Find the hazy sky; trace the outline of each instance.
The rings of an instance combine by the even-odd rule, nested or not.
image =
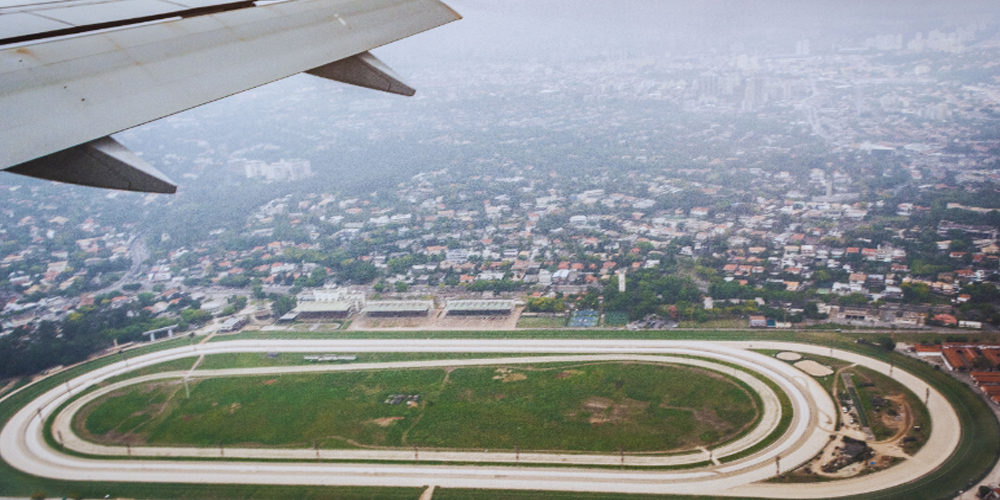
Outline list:
[[[787,46],[792,50],[797,39],[809,38],[817,49],[860,37],[882,34],[901,34],[908,39],[917,32],[959,26],[994,19],[1000,11],[1000,2],[973,0],[950,1],[878,0],[848,0],[826,1],[804,0],[618,0],[612,1],[572,0],[445,0],[465,19],[381,49],[384,53],[443,58],[494,57],[504,58],[543,59],[550,53],[622,48],[675,54],[693,50],[729,50],[735,42],[748,51]]]

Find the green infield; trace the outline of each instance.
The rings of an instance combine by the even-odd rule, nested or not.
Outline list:
[[[210,379],[191,382],[190,400],[179,382],[147,383],[107,395],[86,406],[78,415],[74,426],[88,438],[102,442],[159,445],[308,447],[316,443],[325,448],[362,447],[410,447],[460,449],[507,449],[606,452],[676,452],[711,446],[737,438],[758,420],[761,409],[757,398],[739,382],[714,372],[686,366],[630,363],[598,363],[570,365],[500,366],[410,370],[389,370]]]

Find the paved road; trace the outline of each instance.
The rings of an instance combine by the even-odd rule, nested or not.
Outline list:
[[[100,290],[90,293],[95,296],[115,290],[119,290],[122,285],[133,282],[140,281],[137,275],[141,265],[148,257],[148,252],[142,235],[132,237],[129,246],[129,252],[132,263],[129,270],[116,282]]]
[[[805,484],[774,484],[758,482],[774,475],[774,455],[780,455],[783,471],[809,460],[825,445],[832,430],[836,409],[823,389],[815,381],[784,362],[744,350],[750,348],[790,350],[840,358],[888,374],[890,365],[855,354],[816,346],[771,342],[727,342],[604,340],[465,340],[270,340],[222,342],[171,349],[134,358],[93,371],[43,395],[14,416],[0,434],[0,454],[9,463],[22,470],[42,476],[73,480],[143,481],[224,483],[414,486],[437,485],[441,487],[692,494],[794,498],[827,498],[840,495],[862,494],[914,480],[944,462],[955,448],[960,432],[958,417],[942,396],[932,389],[928,407],[934,426],[928,443],[912,458],[886,471],[835,483]],[[581,354],[696,355],[748,365],[774,379],[797,406],[794,421],[786,437],[764,452],[734,463],[681,471],[626,471],[533,467],[397,465],[202,461],[98,460],[64,455],[48,447],[42,438],[39,411],[44,416],[74,394],[106,378],[131,370],[171,359],[218,352],[443,352]],[[917,394],[923,394],[928,385],[897,367],[891,376]]]

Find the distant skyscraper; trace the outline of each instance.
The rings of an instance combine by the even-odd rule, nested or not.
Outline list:
[[[799,56],[806,56],[810,55],[810,42],[807,38],[796,42],[795,54]]]
[[[746,78],[744,93],[744,98],[741,104],[741,111],[746,112],[753,111],[767,102],[767,94],[766,92],[764,78],[759,76]]]
[[[700,75],[697,81],[700,96],[705,97],[718,97],[720,92],[719,81],[719,77],[715,75]]]

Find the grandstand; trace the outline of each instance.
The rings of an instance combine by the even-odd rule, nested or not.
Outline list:
[[[295,314],[294,319],[303,320],[332,319],[341,319],[346,318],[357,311],[357,303],[353,301],[340,300],[342,301],[313,301],[299,302],[295,309],[291,313]]]
[[[297,306],[290,312],[281,318],[280,321],[338,319],[344,319],[364,308],[365,301],[363,293],[333,287],[302,294],[298,297]]]
[[[363,312],[366,317],[411,317],[428,316],[430,312],[434,307],[434,301],[408,300],[410,301],[369,301]]]
[[[450,300],[447,305],[446,310],[446,315],[451,316],[489,316],[508,315],[512,313],[514,305],[513,300]]]

